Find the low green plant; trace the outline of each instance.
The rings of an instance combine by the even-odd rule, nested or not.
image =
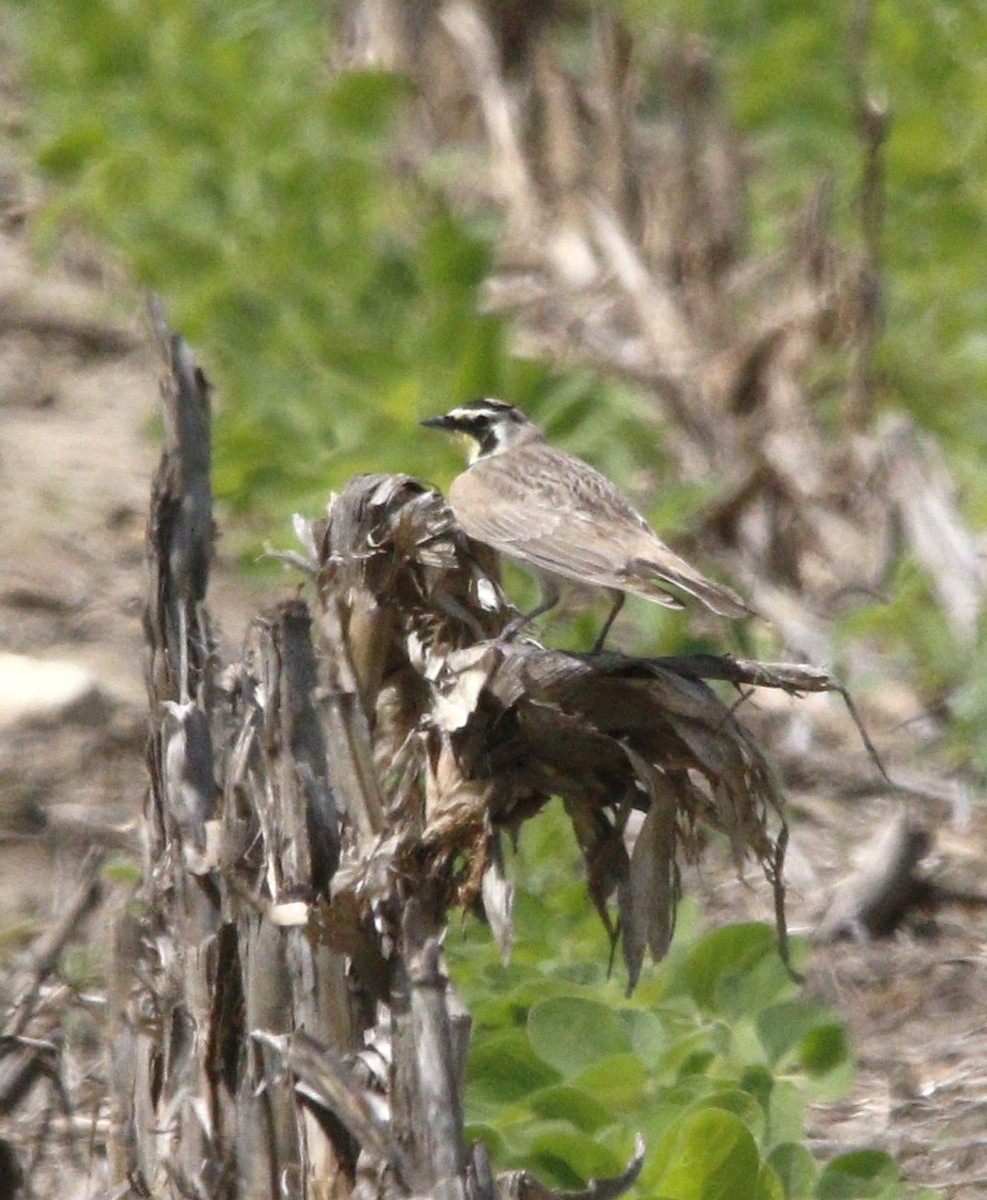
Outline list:
[[[846,1030],[826,1007],[801,997],[778,956],[775,929],[759,923],[729,925],[702,933],[694,905],[684,904],[675,941],[665,962],[644,975],[632,998],[624,996],[620,979],[608,977],[608,947],[574,869],[575,847],[566,862],[564,820],[550,810],[525,827],[516,874],[525,881],[516,906],[517,943],[511,964],[504,966],[479,922],[466,924],[447,944],[453,978],[472,1012],[474,1022],[467,1091],[469,1134],[484,1141],[499,1169],[528,1167],[545,1182],[561,1188],[583,1187],[590,1177],[618,1175],[631,1155],[635,1133],[642,1133],[647,1148],[636,1194],[666,1200],[821,1200],[916,1195],[902,1185],[892,1158],[878,1150],[856,1151],[820,1165],[805,1143],[805,1103],[843,1096],[853,1080],[854,1061]]]

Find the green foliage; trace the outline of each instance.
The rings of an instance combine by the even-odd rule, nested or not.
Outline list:
[[[506,365],[498,326],[475,316],[474,288],[487,270],[487,244],[391,167],[405,88],[396,76],[368,70],[327,79],[323,6],[311,0],[230,6],[217,0],[177,3],[55,0],[41,16],[33,4],[20,13],[42,120],[36,132],[40,165],[61,185],[51,215],[85,221],[115,246],[141,283],[164,294],[171,320],[195,343],[217,383],[222,403],[217,429],[216,490],[241,509],[283,508],[290,498],[324,498],[330,482],[368,465],[367,447],[375,447],[374,466],[395,469],[398,445],[425,397],[477,386]],[[76,95],[88,99],[73,112],[68,103]]]
[[[468,1070],[467,1108],[471,1136],[483,1138],[499,1168],[526,1166],[557,1187],[581,1187],[590,1176],[617,1174],[629,1156],[634,1134],[641,1131],[648,1146],[638,1194],[669,1200],[749,1197],[753,1200],[806,1200],[839,1195],[900,1197],[905,1194],[890,1159],[876,1152],[844,1156],[821,1170],[804,1145],[804,1098],[829,1099],[847,1091],[854,1067],[845,1032],[825,1007],[800,999],[777,955],[775,930],[760,924],[733,925],[702,935],[687,903],[668,959],[644,977],[632,999],[621,995],[621,981],[607,977],[607,945],[598,927],[591,950],[585,886],[576,880],[578,855],[559,810],[551,810],[524,829],[516,871],[525,884],[517,903],[515,962],[505,968],[480,923],[469,922],[447,945],[454,980],[474,1015],[473,1045]]]
[[[319,511],[331,489],[359,470],[408,471],[445,483],[461,464],[453,449],[415,422],[475,394],[503,394],[522,404],[564,441],[619,478],[650,484],[645,473],[655,467],[657,432],[643,420],[628,393],[582,370],[559,376],[542,364],[510,356],[502,322],[481,314],[476,291],[490,268],[491,219],[459,217],[414,172],[402,169],[400,137],[407,96],[402,79],[377,70],[326,73],[325,6],[317,0],[228,5],[224,0],[53,0],[43,7],[23,0],[14,9],[16,33],[34,93],[30,134],[38,161],[52,184],[46,218],[51,234],[75,224],[94,230],[115,249],[137,282],[162,294],[170,321],[193,342],[218,390],[214,480],[217,496],[260,532],[245,545],[254,550],[293,509]],[[610,409],[611,422],[594,421],[601,406]]]

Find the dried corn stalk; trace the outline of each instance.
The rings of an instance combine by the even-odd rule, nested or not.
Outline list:
[[[438,492],[404,476],[358,476],[332,501],[327,520],[297,523],[314,589],[314,618],[301,598],[288,600],[253,622],[242,660],[220,671],[204,605],[211,546],[207,388],[184,343],[158,328],[170,368],[164,389],[168,442],[154,490],[149,536],[148,683],[152,722],[142,904],[120,924],[114,994],[115,1172],[139,1193],[160,1196],[496,1196],[546,1191],[522,1173],[493,1179],[482,1148],[463,1142],[463,1079],[470,1023],[444,972],[440,945],[450,906],[481,903],[505,955],[511,942],[511,888],[504,877],[501,844],[555,794],[563,797],[586,861],[589,893],[608,925],[614,898],[631,987],[647,950],[661,957],[673,930],[680,854],[697,853],[699,826],[724,832],[738,860],[753,854],[775,885],[781,931],[784,819],[762,753],[702,676],[794,689],[832,686],[823,673],[710,658],[636,660],[620,654],[575,655],[497,637],[511,616],[486,553],[466,540]],[[616,1194],[631,1183],[641,1162],[641,1148],[619,1179],[592,1182],[587,1195]],[[641,821],[632,851],[624,840],[634,813]]]
[[[408,477],[370,475],[355,479],[333,500],[328,520],[304,528],[304,541],[310,546],[333,703],[342,690],[356,712],[378,767],[372,794],[350,818],[352,827],[380,833],[378,813],[385,812],[388,854],[404,873],[423,869],[439,906],[498,898],[488,915],[505,951],[510,943],[509,892],[501,883],[500,832],[515,832],[555,794],[563,798],[586,862],[591,897],[612,933],[621,926],[630,986],[636,981],[647,946],[661,958],[673,930],[680,855],[697,855],[700,825],[727,834],[738,863],[751,853],[776,887],[783,940],[781,866],[786,828],[771,775],[755,743],[702,675],[794,689],[835,686],[824,673],[711,658],[637,659],[620,654],[577,655],[543,648],[530,640],[500,641],[495,634],[512,617],[486,564],[455,524],[441,495]],[[648,814],[631,853],[625,847],[626,822],[635,810]],[[364,886],[360,867],[343,851],[349,892]],[[611,921],[609,903],[615,898],[618,922]],[[379,858],[364,869],[379,874]]]

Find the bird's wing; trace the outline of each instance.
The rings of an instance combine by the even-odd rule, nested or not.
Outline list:
[[[448,496],[457,519],[468,535],[527,566],[601,587],[636,589],[633,583],[621,578],[632,548],[624,543],[605,512],[601,513],[594,497],[583,496],[564,473],[568,468],[568,456],[555,452],[556,462],[544,454],[548,448],[542,446],[534,463],[519,455],[483,458],[454,481]],[[650,598],[671,607],[681,607],[681,602],[652,584],[645,589]],[[592,487],[595,481],[584,464],[578,463],[580,481]],[[643,522],[629,505],[623,520]],[[630,525],[634,549],[641,550],[647,543],[638,546],[636,526]]]
[[[729,587],[710,581],[666,545],[608,479],[584,463],[541,442],[530,451],[523,446],[512,453],[482,458],[455,480],[448,494],[454,513],[469,536],[530,567],[605,588],[617,588],[637,594],[668,607],[682,608],[682,601],[665,590],[664,584],[683,590],[720,615],[739,617],[752,611]]]

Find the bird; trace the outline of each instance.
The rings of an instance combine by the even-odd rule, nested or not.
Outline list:
[[[727,586],[709,580],[666,545],[614,483],[590,464],[548,443],[541,429],[516,406],[496,398],[482,398],[421,421],[422,425],[451,433],[467,445],[469,466],[451,482],[447,498],[454,517],[468,536],[518,563],[537,579],[542,593],[538,605],[508,625],[503,636],[508,637],[559,603],[561,578],[606,590],[613,604],[593,648],[599,652],[629,592],[671,609],[686,607],[670,587],[695,599],[720,616],[736,618],[754,614],[742,598]]]

